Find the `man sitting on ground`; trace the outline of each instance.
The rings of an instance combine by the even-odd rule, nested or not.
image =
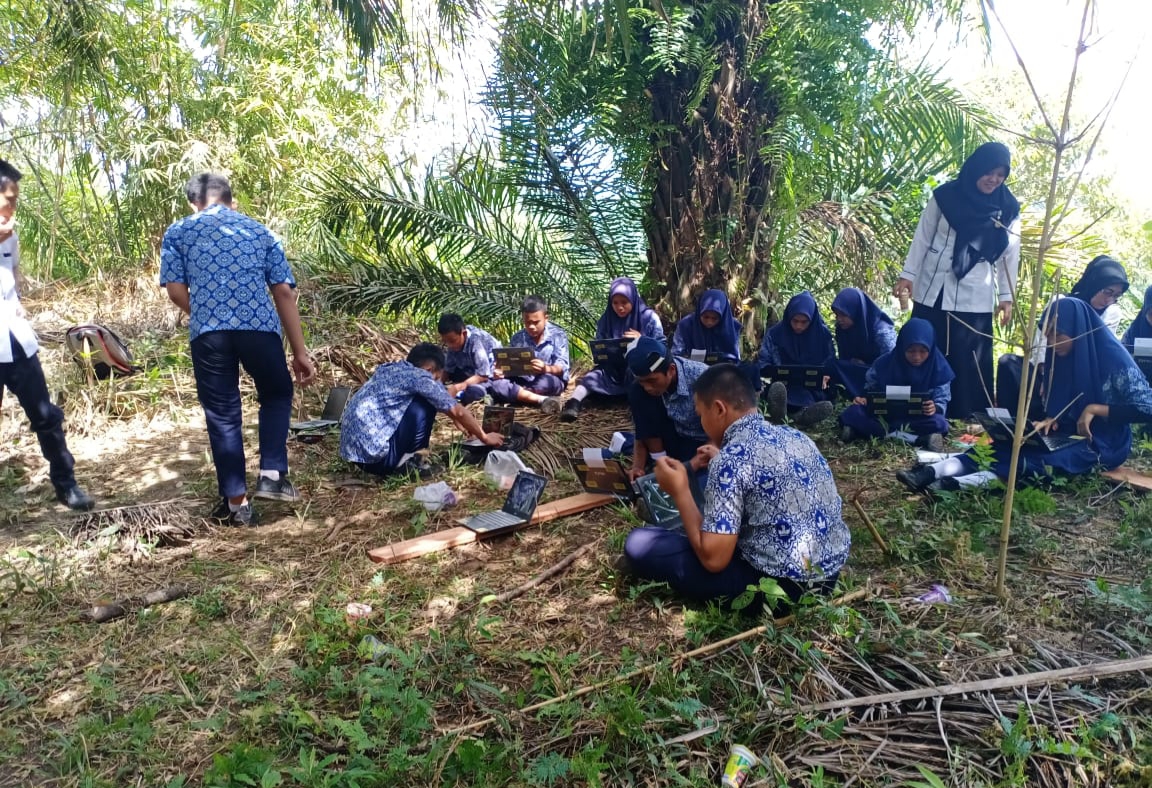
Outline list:
[[[811,439],[794,428],[768,424],[758,410],[755,386],[743,371],[731,364],[718,364],[702,374],[693,387],[696,408],[707,434],[721,448],[703,447],[699,453],[709,464],[704,513],[699,510],[690,490],[687,472],[682,463],[665,456],[656,461],[655,474],[660,486],[673,498],[681,515],[685,531],[648,527],[634,529],[626,539],[624,550],[628,570],[639,578],[669,583],[678,594],[692,601],[732,600],[764,578],[773,578],[794,602],[806,592],[830,593],[848,556],[851,537],[841,515],[841,501],[830,468]]]
[[[464,405],[479,401],[484,398],[493,369],[492,350],[500,345],[492,335],[476,327],[466,324],[460,314],[446,313],[438,320],[438,333],[446,351],[445,378],[448,392]]]
[[[505,378],[498,368],[488,388],[496,402],[538,405],[544,414],[555,415],[562,409],[558,396],[567,387],[570,365],[568,336],[562,328],[550,322],[548,304],[540,295],[529,295],[522,303],[521,309],[523,329],[510,338],[510,347],[524,347],[532,349],[535,357],[532,362],[532,374],[518,377]]]
[[[441,381],[445,363],[444,351],[431,343],[421,343],[412,348],[405,361],[380,365],[366,384],[353,395],[346,408],[341,425],[340,454],[342,458],[359,466],[368,473],[383,476],[414,471],[424,478],[432,476],[436,469],[417,454],[429,446],[436,411],[444,413],[465,432],[492,447],[500,447],[505,439],[498,433],[484,433],[474,416],[448,393]]]

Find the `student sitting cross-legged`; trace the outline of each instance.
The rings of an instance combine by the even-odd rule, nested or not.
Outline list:
[[[645,303],[631,278],[623,277],[614,280],[610,288],[608,305],[596,326],[596,340],[632,338],[643,336],[664,340],[664,332],[658,316]],[[582,402],[590,392],[606,398],[623,398],[627,396],[628,384],[625,368],[615,369],[596,367],[580,378],[571,396],[564,405],[561,415],[561,421],[574,421],[578,417]]]
[[[807,290],[790,299],[784,311],[783,320],[766,330],[757,359],[757,366],[762,369],[766,367],[788,365],[812,367],[824,367],[835,354],[832,337],[823,321],[814,298]],[[766,393],[770,417],[778,423],[783,421],[786,414],[791,413],[798,426],[811,426],[831,416],[833,409],[826,390],[809,388],[800,383],[785,383],[777,381],[771,384]]]
[[[687,462],[696,456],[698,448],[709,440],[694,406],[691,386],[709,368],[703,363],[675,357],[662,341],[642,336],[632,343],[626,355],[626,363],[634,378],[627,394],[635,431],[635,441],[631,474],[634,479],[645,474],[649,459],[655,461],[667,455]]]
[[[534,374],[520,377],[505,378],[499,369],[495,369],[488,390],[496,402],[531,404],[540,406],[543,413],[554,415],[560,412],[561,403],[558,397],[566,387],[570,368],[568,336],[564,330],[550,322],[547,302],[537,294],[524,299],[521,308],[523,329],[511,336],[510,347],[531,347],[535,356],[533,363]]]
[[[741,324],[734,316],[730,301],[722,290],[712,289],[704,292],[699,298],[694,313],[683,317],[678,323],[673,336],[672,351],[675,356],[702,361],[711,356],[720,362],[738,362],[740,355],[739,347]]]
[[[768,424],[757,409],[758,395],[747,373],[734,365],[722,364],[705,371],[693,386],[695,407],[710,438],[718,445],[699,450],[709,468],[702,513],[693,498],[684,464],[666,457],[656,462],[656,477],[661,487],[673,498],[682,517],[684,531],[650,527],[635,528],[624,542],[625,568],[640,579],[668,582],[677,593],[692,601],[735,598],[763,578],[774,578],[793,601],[807,592],[831,592],[849,553],[850,533],[842,518],[842,504],[829,466],[811,439],[793,428]]]
[[[447,313],[440,317],[437,328],[441,341],[445,348],[446,363],[444,376],[448,392],[462,404],[470,404],[484,398],[493,369],[492,349],[499,346],[497,340],[490,334],[474,326],[467,325],[459,314]]]
[[[1021,447],[1019,474],[1023,480],[1047,480],[1054,471],[1070,475],[1085,473],[1099,466],[1113,470],[1126,460],[1132,448],[1131,424],[1152,422],[1152,389],[1135,362],[1089,304],[1076,298],[1062,298],[1049,305],[1039,323],[1047,337],[1045,418],[1034,425],[1039,431],[1059,435],[1079,435],[1084,438],[1050,451],[1027,443]],[[985,485],[997,478],[1005,479],[1010,471],[1011,445],[998,442],[992,467],[982,472],[970,454],[897,472],[897,479],[914,492],[935,486],[945,489]]]
[[[441,381],[445,363],[443,349],[430,343],[421,343],[412,348],[405,361],[380,365],[366,384],[353,395],[346,408],[341,423],[340,456],[371,474],[382,476],[417,471],[423,478],[432,475],[434,469],[416,454],[429,446],[435,413],[443,412],[466,433],[493,447],[503,445],[503,436],[497,433],[484,433],[474,416],[448,393]]]
[[[874,301],[858,288],[850,287],[841,290],[834,299],[831,306],[835,319],[835,339],[838,357],[829,362],[829,373],[833,382],[843,386],[850,398],[862,397],[865,392],[865,376],[868,369],[879,357],[892,350],[896,343],[896,332],[893,321]]]
[[[908,387],[913,393],[927,394],[928,398],[923,404],[921,416],[902,423],[883,423],[866,411],[867,399],[861,395],[840,415],[841,437],[845,442],[867,437],[898,437],[937,452],[944,451],[944,437],[950,429],[945,415],[950,397],[950,385],[955,376],[947,361],[936,345],[933,326],[926,320],[912,317],[900,330],[894,350],[880,357],[867,371],[865,386],[868,392],[884,392],[888,386]]]

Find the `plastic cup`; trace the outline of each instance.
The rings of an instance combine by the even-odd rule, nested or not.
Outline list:
[[[729,757],[722,776],[722,785],[728,788],[740,788],[746,780],[752,768],[758,765],[761,760],[746,747],[739,744],[732,744]]]

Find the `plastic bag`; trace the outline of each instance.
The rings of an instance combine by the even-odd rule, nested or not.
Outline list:
[[[489,453],[485,462],[485,473],[487,477],[497,484],[498,488],[503,490],[510,488],[517,474],[523,470],[530,470],[515,452],[495,450]]]
[[[456,494],[446,483],[441,481],[417,487],[413,494],[414,499],[423,503],[425,509],[430,512],[436,512],[443,508],[454,506],[457,502]]]

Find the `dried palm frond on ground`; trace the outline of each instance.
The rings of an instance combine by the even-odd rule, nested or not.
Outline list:
[[[163,546],[183,545],[201,528],[202,520],[191,515],[190,509],[203,506],[202,502],[176,499],[93,511],[77,516],[71,525],[69,533],[76,543],[105,540],[118,542],[129,551],[133,551],[140,543],[153,543]]]
[[[604,407],[585,407],[577,422],[562,422],[557,416],[547,416],[534,409],[517,412],[517,420],[541,428],[541,437],[523,453],[525,461],[538,472],[553,477],[557,471],[570,469],[566,458],[579,455],[581,448],[607,448],[615,431],[632,431],[631,418],[628,409],[622,406]]]
[[[314,348],[312,354],[318,361],[325,362],[332,368],[339,369],[356,385],[363,385],[371,376],[378,364],[403,360],[411,348],[423,340],[420,332],[413,328],[401,328],[386,332],[364,322],[356,322],[353,335],[342,340],[339,345],[328,344]]]

